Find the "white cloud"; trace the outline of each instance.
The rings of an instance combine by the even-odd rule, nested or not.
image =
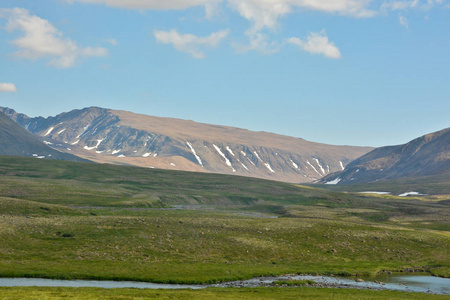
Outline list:
[[[62,33],[47,20],[31,14],[28,10],[21,8],[14,8],[12,9],[0,9],[0,18],[4,18],[9,19],[5,29],[10,32],[21,31],[23,35],[10,43],[16,46],[19,50],[13,54],[17,56],[29,59],[50,58],[49,64],[61,68],[68,68],[74,66],[77,61],[80,57],[96,57],[108,55],[107,49],[98,47],[98,48],[89,47],[81,48],[74,41],[69,38],[64,38]]]
[[[337,59],[341,58],[342,56],[339,49],[335,46],[333,42],[330,42],[324,31],[317,33],[311,32],[306,41],[301,40],[300,38],[294,37],[287,40],[287,42],[299,46],[303,50],[313,54],[319,54],[323,55],[328,58]]]
[[[116,39],[110,38],[111,39],[107,39],[106,42],[114,46],[118,45],[118,41]]]
[[[229,30],[224,30],[212,33],[212,34],[206,37],[199,37],[195,35],[191,34],[181,34],[173,29],[169,31],[154,31],[154,35],[157,41],[161,43],[167,44],[171,44],[178,50],[190,54],[195,58],[205,58],[205,53],[201,49],[205,47],[216,47],[220,42],[223,39],[229,34]]]
[[[104,4],[111,7],[118,7],[131,9],[160,10],[180,9],[184,9],[195,6],[203,5],[207,6],[211,5],[215,3],[222,2],[222,0],[67,0],[68,3],[78,2],[96,4]]]
[[[381,6],[381,10],[384,11],[390,10],[394,11],[398,10],[417,9],[427,10],[430,9],[436,5],[439,5],[443,3],[443,0],[409,0],[407,1],[403,0],[399,1],[397,0],[391,1],[393,0],[389,1],[385,1]]]
[[[17,90],[16,86],[12,83],[0,83],[0,92],[17,92]]]
[[[401,15],[399,17],[399,21],[400,25],[406,28],[410,27],[409,26],[408,19],[405,17]]]

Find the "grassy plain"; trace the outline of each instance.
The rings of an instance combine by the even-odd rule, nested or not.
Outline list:
[[[201,290],[150,290],[128,289],[73,288],[35,288],[37,287],[4,288],[0,287],[0,299],[38,299],[42,300],[61,299],[87,299],[91,300],[102,299],[115,299],[119,300],[130,299],[209,299],[207,300],[215,299],[330,299],[337,300],[368,299],[379,300],[390,299],[448,299],[448,296],[417,293],[410,293],[394,291],[382,291],[347,289],[311,288],[306,287],[284,288],[212,288]]]
[[[384,270],[422,269],[443,276],[449,276],[449,209],[445,204],[414,199],[388,199],[344,193],[309,187],[242,177],[156,170],[132,167],[76,163],[22,158],[0,157],[0,277],[30,277],[131,280],[171,283],[208,283],[249,278],[256,276],[296,273],[341,274],[372,274]]]

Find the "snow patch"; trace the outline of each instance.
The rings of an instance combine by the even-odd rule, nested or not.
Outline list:
[[[96,148],[95,146],[92,147],[84,146],[84,149],[88,150],[92,150]]]
[[[306,160],[307,164],[311,166],[316,173],[320,176],[322,176],[322,174],[320,174],[314,166],[307,160],[307,162]]]
[[[177,166],[173,163],[170,163],[171,166]]]
[[[425,194],[421,194],[418,192],[409,192],[405,193],[398,195],[401,197],[405,197],[411,195],[423,195]]]
[[[343,161],[339,161],[340,165],[342,170],[346,169],[345,168],[342,162]]]
[[[314,158],[314,159],[317,163],[317,164],[321,170],[324,175],[325,173],[325,171],[317,158]]]
[[[341,177],[340,179],[339,177],[331,181],[326,182],[325,184],[331,185],[335,185],[339,183],[341,181]]]
[[[98,154],[105,152],[103,151],[94,151]]]
[[[229,146],[226,147],[226,148],[229,153],[233,156],[235,156],[235,155],[232,150],[231,150]]]
[[[295,169],[299,169],[298,165],[291,159],[292,160],[290,160]]]
[[[262,159],[261,159],[256,151],[253,152],[260,161],[262,161]]]
[[[71,151],[71,148],[65,148],[69,151]]]
[[[122,150],[120,149],[121,150],[116,150],[112,151],[112,153],[113,155],[120,152]]]
[[[42,141],[45,143],[43,144],[50,145],[54,145],[52,143],[47,141]]]
[[[155,157],[159,154],[156,153],[152,156]]]
[[[272,168],[269,163],[265,163],[265,165],[272,173],[276,173],[275,172]]]
[[[214,144],[213,145],[214,147],[219,154],[225,159],[225,163],[232,168],[233,172],[235,172],[237,171],[233,168],[231,163],[225,155],[221,150],[219,147]]]
[[[147,157],[151,155],[151,153],[146,153],[141,156],[146,157]]]
[[[80,138],[86,131],[90,126],[90,124],[86,126],[85,125],[83,132],[76,137],[76,138]]]
[[[246,153],[243,151],[240,152],[245,156],[246,156]]]
[[[120,158],[127,157],[125,155],[121,154],[117,156]]]
[[[58,135],[65,131],[66,129],[65,128],[61,130],[57,133]]]
[[[53,131],[54,127],[50,127],[52,128],[49,128],[47,132],[44,136],[47,136]]]
[[[187,143],[187,144],[193,154],[196,158],[199,164],[203,167],[203,164],[200,157],[197,155],[195,150],[192,145],[188,142]]]
[[[238,159],[238,160],[244,168],[248,171],[250,170]]]
[[[72,143],[71,144],[71,145],[75,145],[78,144],[80,140],[78,140]]]

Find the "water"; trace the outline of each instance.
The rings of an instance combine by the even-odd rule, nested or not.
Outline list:
[[[312,280],[318,285],[329,287],[352,288],[361,288],[381,290],[394,290],[412,292],[420,292],[437,294],[450,295],[450,279],[422,275],[382,275],[368,279],[363,282],[358,282],[353,278],[323,276],[301,275],[270,277],[253,278],[248,280],[228,282],[216,284],[204,285],[159,284],[155,283],[126,281],[106,281],[84,280],[58,280],[34,278],[0,278],[0,286],[25,286],[58,287],[88,287],[111,288],[129,288],[152,289],[201,289],[207,287],[254,287],[271,285],[274,281],[281,280]]]
[[[0,286],[8,287],[19,286],[29,286],[52,287],[88,287],[111,288],[129,288],[152,289],[197,289],[204,288],[204,286],[198,285],[163,284],[143,282],[125,281],[109,281],[87,280],[58,280],[38,278],[0,278]]]

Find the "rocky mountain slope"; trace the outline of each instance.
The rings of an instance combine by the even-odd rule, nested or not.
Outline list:
[[[377,148],[363,156],[355,160],[348,165],[344,171],[328,175],[322,179],[322,183],[335,184],[340,184],[363,183],[372,182],[383,179],[392,179],[406,177],[413,177],[443,174],[450,174],[450,127],[443,130],[425,135],[402,145]]]
[[[231,174],[292,182],[309,182],[317,180],[330,173],[343,170],[346,164],[373,149],[369,147],[335,146],[311,142],[301,139],[264,132],[254,132],[243,129],[198,123],[191,121],[142,115],[129,112],[93,107],[79,109],[48,118],[31,118],[7,108],[0,109],[31,132],[37,134],[51,146],[63,151],[98,162],[102,162],[136,165],[145,167]]]
[[[26,130],[21,126],[6,116],[4,113],[0,112],[0,155],[4,155],[27,156],[39,158],[54,159],[77,161],[87,161],[76,156],[55,150],[46,145],[37,137]]]

